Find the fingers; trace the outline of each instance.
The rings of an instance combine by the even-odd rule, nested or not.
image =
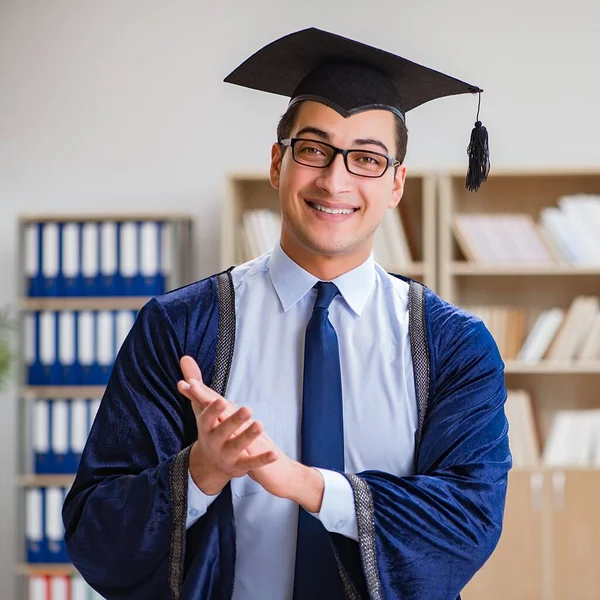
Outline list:
[[[203,381],[201,372],[199,367],[196,361],[192,357],[188,356],[183,356],[180,360],[180,366],[184,380],[189,381],[193,379],[201,382]]]
[[[260,454],[241,458],[237,461],[236,466],[237,469],[245,474],[265,466],[274,462],[277,460],[277,453],[272,450]]]
[[[223,447],[223,453],[225,457],[230,458],[235,457],[242,453],[245,449],[246,451],[260,435],[263,431],[264,428],[259,421],[254,422],[241,433],[238,435],[229,439],[226,442]],[[227,421],[219,426],[219,430],[226,425]],[[234,419],[235,415],[228,420]]]
[[[198,430],[199,435],[208,436],[220,422],[225,420],[226,418],[223,413],[224,413],[227,407],[227,403],[223,398],[219,398],[211,403],[207,408],[203,409],[197,420]]]

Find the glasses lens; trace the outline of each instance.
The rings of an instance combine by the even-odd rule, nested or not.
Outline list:
[[[370,177],[376,177],[382,175],[385,171],[387,167],[387,161],[385,157],[378,154],[367,151],[350,151],[348,154],[348,167],[350,172],[358,175]]]
[[[298,162],[309,166],[322,167],[326,166],[330,162],[333,152],[333,150],[329,147],[316,141],[308,140],[297,140],[294,144],[294,159]]]

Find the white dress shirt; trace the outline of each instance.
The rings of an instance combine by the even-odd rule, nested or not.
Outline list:
[[[408,283],[387,274],[371,257],[361,265],[333,280],[340,292],[329,307],[329,318],[338,335],[343,395],[344,446],[345,472],[355,473],[367,470],[378,470],[401,476],[412,475],[418,416],[408,326]],[[251,407],[254,418],[263,422],[266,431],[281,450],[293,459],[300,460],[300,434],[305,330],[315,303],[317,278],[295,263],[277,244],[274,250],[232,270],[236,311],[236,341],[226,397],[237,405]],[[298,504],[267,493],[258,483],[247,476],[231,481],[236,534],[237,552],[233,600],[287,600],[292,598],[296,547]],[[329,531],[358,540],[353,494],[349,483],[341,473],[319,469],[324,477],[324,496],[320,513],[315,514]],[[217,496],[205,496],[189,476],[187,528],[200,518]]]

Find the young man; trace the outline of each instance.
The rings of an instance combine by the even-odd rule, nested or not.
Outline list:
[[[284,37],[258,52],[227,78],[230,82],[293,96],[271,152],[270,180],[279,193],[283,218],[280,243],[272,251],[248,263],[153,300],[145,306],[119,355],[63,513],[69,557],[92,586],[108,599],[238,599],[311,600],[344,598],[453,600],[493,551],[500,535],[510,458],[504,404],[503,364],[495,344],[482,322],[450,305],[416,282],[388,274],[372,260],[373,236],[386,211],[401,202],[406,170],[402,163],[406,149],[405,111],[432,97],[479,89],[345,38],[312,29]],[[476,187],[485,177],[471,174]]]

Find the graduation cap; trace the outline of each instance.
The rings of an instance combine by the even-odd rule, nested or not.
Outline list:
[[[388,109],[404,121],[407,111],[436,98],[465,93],[474,93],[481,94],[480,88],[374,47],[334,34],[313,27],[290,34],[270,43],[251,56],[225,78],[225,82],[290,97],[290,106],[305,100],[313,100],[329,106],[345,117],[369,109]],[[469,165],[466,181],[467,190],[476,191],[487,178],[490,166],[487,129],[479,122],[479,104],[477,117],[468,148]]]

